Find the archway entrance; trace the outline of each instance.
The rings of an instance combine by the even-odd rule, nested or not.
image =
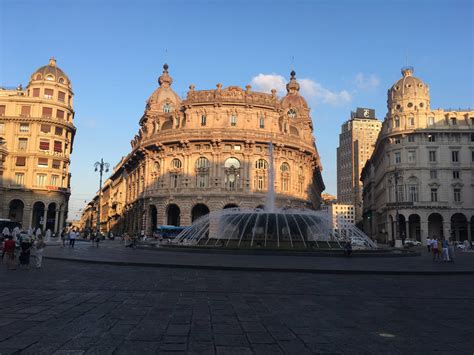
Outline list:
[[[55,230],[54,230],[56,219],[56,203],[50,203],[48,207],[47,216],[46,227],[45,230],[50,229],[54,234]]]
[[[197,219],[209,213],[210,212],[208,207],[206,205],[202,204],[197,204],[192,208],[191,215],[191,221],[193,222]]]
[[[21,200],[15,199],[10,202],[9,207],[9,213],[8,218],[11,220],[15,222],[22,223],[23,219],[24,204]]]
[[[451,236],[454,240],[463,241],[468,239],[467,227],[468,227],[467,223],[467,219],[464,214],[459,213],[455,213],[451,218]]]
[[[155,205],[150,205],[149,208],[149,217],[151,232],[153,232],[156,230],[157,226],[157,209]]]
[[[44,223],[45,223],[44,218],[45,206],[43,202],[37,201],[33,206],[32,227],[35,229],[39,228],[43,229]]]
[[[420,216],[416,214],[411,214],[413,215],[410,215],[408,220],[409,228],[409,238],[415,240],[417,240],[421,242],[421,233]]]
[[[227,204],[222,208],[224,209],[236,208],[240,207],[236,204],[232,203],[228,204]]]
[[[180,208],[175,204],[170,204],[167,209],[167,225],[179,226],[180,224]]]
[[[428,220],[428,237],[431,238],[442,238],[443,236],[443,219],[441,215],[437,213],[433,213],[429,215]]]

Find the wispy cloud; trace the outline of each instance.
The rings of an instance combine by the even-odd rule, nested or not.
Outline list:
[[[301,94],[308,100],[331,105],[341,105],[352,101],[352,96],[347,90],[333,91],[326,88],[321,84],[311,79],[305,78],[297,79],[300,85]],[[286,87],[287,79],[281,75],[277,74],[263,74],[261,73],[251,79],[252,85],[258,90],[269,92],[273,89],[276,89],[279,95],[286,95]]]
[[[379,78],[374,74],[366,75],[360,72],[355,76],[355,82],[358,89],[368,90],[377,88],[380,82]]]

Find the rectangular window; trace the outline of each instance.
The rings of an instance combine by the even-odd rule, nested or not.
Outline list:
[[[417,202],[418,200],[418,194],[417,187],[416,185],[412,185],[410,186],[409,187],[409,196],[410,202]]]
[[[474,150],[472,151],[471,152],[471,162],[474,162]]]
[[[0,133],[4,133],[5,131],[5,123],[0,123]]]
[[[414,151],[408,151],[408,162],[411,163],[415,163],[416,161],[416,152]]]
[[[51,179],[50,185],[53,186],[58,186],[59,176],[55,175],[53,175],[52,174]]]
[[[460,179],[460,171],[458,170],[454,170],[452,171],[453,179]]]
[[[400,164],[401,162],[401,154],[400,152],[396,152],[395,155],[395,164]]]
[[[55,135],[58,136],[62,136],[63,132],[63,129],[60,127],[55,127]]]
[[[451,124],[452,125],[457,125],[457,119],[455,117],[451,117],[453,118],[450,118]]]
[[[65,102],[65,93],[61,91],[59,91],[58,94],[58,101],[63,102]]]
[[[428,141],[431,142],[435,142],[436,140],[436,135],[434,134],[428,134]]]
[[[40,187],[45,186],[46,180],[46,174],[37,174],[36,177],[36,185]]]
[[[15,184],[18,185],[24,185],[24,173],[15,173]]]
[[[54,92],[53,89],[47,89],[47,87],[44,91],[44,98],[48,99],[52,99],[53,97]]]
[[[436,202],[438,201],[437,188],[431,188],[431,202]]]
[[[206,126],[206,115],[202,115],[201,118],[201,126]]]
[[[210,150],[211,149],[211,145],[209,144],[205,144],[204,147],[205,150]]]
[[[43,168],[47,168],[48,166],[48,159],[46,158],[38,158],[38,167]]]
[[[50,148],[49,149],[50,144],[49,140],[47,140],[41,139],[39,143],[39,149],[44,151],[48,151]]]
[[[232,115],[230,119],[230,122],[231,126],[236,126],[237,121],[237,117],[236,115]]]
[[[195,145],[195,149],[198,150],[202,149],[201,148],[201,146],[202,145],[199,144]]]
[[[29,124],[27,123],[20,123],[20,132],[23,133],[28,133],[29,131]]]
[[[52,163],[52,168],[55,169],[60,169],[60,161],[58,160],[53,160]]]
[[[4,105],[0,105],[0,116],[4,116],[6,111],[6,106]]]
[[[232,145],[228,144],[225,144],[224,149],[225,150],[227,151],[232,149]]]
[[[22,105],[21,110],[20,116],[23,117],[29,117],[30,115],[31,107],[29,106],[23,106]]]
[[[413,135],[409,135],[408,138],[408,142],[415,142],[415,136]]]
[[[437,179],[437,170],[430,170],[430,178],[433,179]]]
[[[64,112],[63,110],[59,110],[59,108],[56,112],[56,117],[59,119],[64,119]]]
[[[474,133],[471,133],[470,137],[470,141],[473,142],[474,142]]]
[[[459,151],[452,151],[452,162],[459,162]]]
[[[26,157],[17,157],[16,160],[16,166],[26,166]]]
[[[234,150],[239,151],[241,150],[241,145],[234,145]]]
[[[42,110],[42,117],[49,118],[53,117],[52,116],[52,108],[48,107],[43,107]]]
[[[400,144],[401,142],[400,138],[395,138],[395,144]]]
[[[428,125],[430,126],[434,125],[435,121],[434,117],[429,117],[428,120]]]
[[[461,189],[459,188],[454,188],[453,193],[454,191],[454,201],[457,202],[461,202]]]
[[[264,129],[265,127],[265,121],[264,117],[261,117],[259,121],[259,128]]]
[[[436,162],[436,151],[429,151],[429,162]]]
[[[19,138],[18,143],[18,150],[21,151],[25,151],[27,150],[27,146],[28,140],[27,138]]]
[[[413,117],[409,117],[409,124],[410,126],[414,126],[415,124],[415,118]]]
[[[51,131],[51,125],[43,124],[42,123],[40,130],[43,133],[50,133]]]
[[[60,141],[54,141],[54,152],[60,152],[64,151],[62,149],[62,142]]]
[[[33,97],[39,97],[40,95],[40,89],[38,88],[34,88],[33,91]]]

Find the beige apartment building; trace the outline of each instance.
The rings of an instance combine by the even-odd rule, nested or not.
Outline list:
[[[355,112],[351,112],[351,118],[342,125],[339,137],[339,146],[337,149],[337,197],[338,203],[344,204],[353,205],[355,209],[355,214],[354,218],[356,223],[362,220],[362,183],[360,180],[361,172],[367,161],[371,156],[375,146],[376,141],[382,125],[382,122],[375,118],[375,110],[366,108],[357,108]]]
[[[102,189],[100,201],[100,218],[102,231],[112,230],[117,233],[145,230],[149,233],[159,225],[189,225],[197,218],[209,212],[231,207],[254,208],[264,206],[268,189],[270,166],[273,162],[277,207],[319,208],[321,192],[324,188],[321,173],[322,169],[313,134],[313,127],[308,104],[299,92],[300,87],[292,71],[285,98],[278,98],[275,90],[268,94],[251,90],[248,84],[244,89],[237,86],[223,87],[221,83],[211,90],[198,90],[191,84],[185,98],[181,99],[172,89],[172,79],[168,71],[168,66],[164,65],[163,74],[158,78],[159,86],[148,99],[138,133],[131,142],[132,151],[118,163]],[[99,199],[97,195],[86,208],[81,220],[82,227],[95,228]],[[270,142],[273,146],[273,160],[270,159]]]
[[[21,86],[14,88],[0,88],[0,218],[7,218],[21,223],[24,229],[33,228],[49,229],[55,233],[64,225],[67,215],[70,192],[70,181],[69,166],[75,132],[72,87],[68,76],[56,65],[56,61],[52,58],[47,65],[36,70],[31,76],[26,89]]]
[[[413,67],[402,68],[402,77],[388,91],[388,110],[373,155],[362,171],[364,211],[364,229],[366,233],[382,242],[390,242],[400,246],[403,239],[408,238],[425,242],[427,237],[450,238],[457,240],[472,240],[474,225],[474,110],[431,109],[429,88],[423,81],[413,76]]]

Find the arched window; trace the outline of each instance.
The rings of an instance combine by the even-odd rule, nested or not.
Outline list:
[[[296,118],[297,113],[295,109],[292,108],[288,110],[287,114],[289,118]]]
[[[237,122],[237,117],[234,113],[232,116],[231,114],[230,121],[230,125],[232,126],[236,126]]]
[[[282,163],[280,167],[281,177],[281,189],[283,192],[287,192],[289,191],[290,183],[290,167],[288,163],[284,162],[285,163]]]
[[[171,165],[172,168],[179,169],[182,167],[182,164],[180,160],[175,158],[175,159],[172,160]]]
[[[400,128],[400,119],[397,115],[396,117],[395,115],[394,126],[398,128],[399,126]]]
[[[409,117],[409,124],[410,126],[414,126],[415,124],[415,118],[413,117]]]
[[[268,164],[266,160],[264,159],[260,159],[255,162],[254,187],[254,190],[261,191],[266,190],[267,186],[267,174]]]
[[[171,111],[171,105],[169,103],[165,103],[163,106],[163,112],[166,113],[170,113]]]
[[[65,81],[64,78],[60,77],[62,78],[59,78],[58,82],[59,80],[59,83],[64,84]]]
[[[153,164],[152,177],[153,175],[154,179],[155,188],[158,188],[160,184],[160,181],[161,167],[159,162],[155,161]]]
[[[53,81],[54,80],[54,76],[50,74],[46,76],[46,80]]]
[[[159,175],[160,171],[160,163],[158,162],[154,162],[153,167],[153,171],[154,173],[158,173]]]
[[[205,188],[209,187],[209,173],[210,163],[208,159],[204,157],[201,157],[196,160],[195,166],[196,176],[196,187],[199,188]]]
[[[240,174],[240,161],[234,157],[227,158],[224,164],[225,178],[225,188],[228,190],[236,190],[239,185],[240,181],[239,182]]]
[[[259,120],[259,128],[263,129],[264,127],[265,129],[265,119],[262,115]]]
[[[41,74],[37,74],[36,76],[36,80],[41,80],[42,79],[42,75]]]

